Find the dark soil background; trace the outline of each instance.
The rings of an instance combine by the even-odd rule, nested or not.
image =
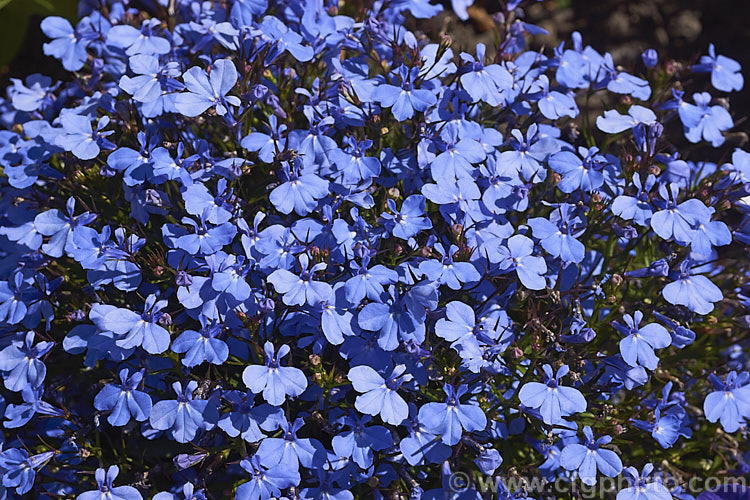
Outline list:
[[[571,33],[576,30],[582,33],[584,44],[589,44],[601,52],[611,52],[616,63],[628,68],[638,64],[641,52],[647,48],[656,48],[662,60],[669,59],[691,63],[707,52],[708,44],[714,42],[718,53],[734,58],[742,64],[746,78],[746,87],[740,92],[732,95],[732,110],[738,117],[750,115],[750,0],[547,0],[532,3],[525,8],[525,20],[546,29],[550,35],[534,37],[531,45],[536,48],[546,47],[550,50],[562,40],[569,42]],[[447,32],[453,39],[455,49],[472,51],[476,42],[481,41],[490,46],[495,43],[490,15],[499,10],[499,0],[478,0],[471,10],[471,20],[462,23],[450,10],[450,0],[443,0],[447,7],[444,13],[419,27],[433,35]],[[20,77],[37,72],[58,78],[65,78],[59,62],[42,54],[42,44],[47,41],[39,28],[42,16],[31,16],[21,49],[9,65],[0,68],[0,86],[5,87],[11,77]],[[749,131],[748,121],[743,121],[735,130]],[[12,13],[0,10],[0,18],[7,22]]]

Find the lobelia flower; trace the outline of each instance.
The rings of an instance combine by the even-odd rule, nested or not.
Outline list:
[[[238,97],[227,95],[235,85],[238,79],[238,75],[233,62],[227,59],[221,59],[214,62],[209,75],[204,70],[198,67],[192,67],[184,73],[183,78],[187,92],[177,94],[174,100],[174,105],[178,112],[187,117],[194,117],[200,115],[210,108],[215,108],[216,114],[222,116],[228,113],[230,106],[240,106],[241,102]]]
[[[113,483],[119,472],[118,466],[112,465],[106,471],[102,468],[98,468],[95,473],[95,477],[98,485],[98,490],[85,492],[77,496],[75,500],[142,500],[142,497],[138,490],[131,486],[124,486],[114,487]]]
[[[25,449],[10,448],[0,453],[0,470],[2,473],[2,485],[7,488],[14,487],[17,495],[23,495],[29,492],[33,486],[35,481],[37,469],[39,469],[57,453],[53,451],[45,452],[31,456]]]
[[[492,475],[498,467],[502,464],[503,460],[498,450],[491,448],[482,448],[479,454],[474,461],[483,473],[487,475]]]
[[[151,354],[159,354],[169,349],[170,339],[169,331],[159,325],[159,321],[165,313],[161,311],[168,305],[166,300],[157,301],[157,297],[152,294],[147,297],[144,305],[143,312],[139,314],[128,309],[116,308],[106,313],[102,321],[102,326],[108,330],[123,337],[116,340],[116,344],[120,347],[126,349],[140,346],[147,352]]]
[[[136,76],[123,75],[119,81],[119,87],[131,95],[134,100],[142,104],[141,109],[145,117],[154,117],[159,116],[164,112],[172,112],[176,111],[174,104],[175,91],[180,91],[184,89],[184,85],[176,79],[181,75],[179,62],[171,61],[163,64],[153,55],[140,54],[130,57],[129,62],[130,69]]]
[[[48,37],[53,39],[51,42],[45,43],[43,47],[45,55],[51,56],[61,60],[64,68],[69,71],[79,71],[84,65],[88,57],[86,49],[98,35],[97,33],[73,28],[68,20],[57,16],[52,16],[44,18],[40,25],[42,32]]]
[[[264,436],[259,426],[267,412],[263,411],[269,406],[254,406],[254,400],[255,394],[250,391],[244,392],[231,390],[233,391],[223,391],[222,397],[229,405],[230,411],[223,413],[217,425],[231,437],[241,436],[246,442],[253,443],[260,441]]]
[[[616,134],[629,129],[634,129],[640,124],[650,125],[658,120],[653,111],[643,106],[637,105],[632,105],[628,111],[628,115],[623,115],[615,110],[611,110],[605,111],[603,116],[597,117],[596,124],[601,131],[611,134]]]
[[[696,143],[703,139],[710,142],[714,148],[723,144],[725,139],[721,132],[732,128],[734,124],[730,114],[726,109],[719,105],[710,106],[712,96],[706,92],[692,94],[695,105],[684,103],[679,107],[678,112],[685,129],[685,136],[691,143]]]
[[[198,331],[192,330],[186,330],[172,342],[171,351],[178,353],[184,353],[185,355],[182,359],[182,364],[190,368],[194,367],[206,362],[216,365],[221,365],[228,359],[229,353],[229,349],[225,341],[217,338],[221,333],[224,326],[220,323],[216,323],[211,321],[203,315],[200,315],[202,328]]]
[[[708,55],[701,56],[700,63],[692,66],[691,69],[695,72],[711,72],[711,84],[718,90],[725,92],[739,91],[743,88],[744,80],[741,72],[741,65],[735,60],[722,55],[716,55],[714,43],[709,44]]]
[[[41,234],[45,236],[51,236],[50,240],[42,246],[42,251],[46,254],[52,257],[61,257],[63,252],[70,253],[77,247],[74,242],[74,237],[78,229],[92,222],[97,218],[96,214],[85,212],[77,216],[74,215],[75,207],[75,198],[71,197],[66,202],[66,214],[56,209],[48,210],[37,215],[34,220],[34,228]]]
[[[579,263],[584,259],[585,247],[577,238],[585,231],[586,219],[574,214],[576,206],[562,202],[551,214],[549,219],[538,217],[529,219],[527,224],[531,227],[534,236],[540,240],[542,247],[554,257],[558,257],[565,262]]]
[[[121,384],[108,384],[94,397],[94,407],[101,411],[112,411],[106,420],[113,426],[125,426],[130,420],[131,416],[138,422],[146,421],[151,413],[152,403],[150,396],[145,392],[137,390],[143,378],[145,370],[136,371],[128,377],[128,368],[123,368],[119,373]]]
[[[611,169],[615,164],[616,160],[611,155],[605,156],[598,154],[598,148],[594,147],[590,148],[578,147],[578,155],[570,151],[561,151],[550,156],[549,161],[550,168],[563,176],[556,186],[564,193],[571,193],[578,189],[591,193],[599,189],[605,183],[605,176],[602,170],[609,167]]]
[[[24,403],[20,404],[8,404],[5,410],[4,416],[6,420],[2,425],[9,429],[22,427],[30,421],[37,413],[43,415],[54,417],[63,417],[65,412],[41,400],[45,388],[41,385],[33,389],[28,385],[21,390],[21,393]]]
[[[168,40],[154,34],[154,29],[159,27],[162,22],[158,19],[153,18],[142,22],[140,29],[127,25],[122,25],[114,26],[107,32],[107,43],[126,49],[125,51],[126,55],[131,56],[139,54],[151,55],[156,54],[167,54],[171,49],[171,44]]]
[[[52,349],[54,342],[43,341],[33,345],[35,333],[29,330],[24,337],[24,341],[14,341],[0,352],[0,371],[6,372],[3,378],[5,387],[12,391],[21,391],[26,388],[33,389],[40,387],[45,378],[47,369],[45,365],[40,359]]]
[[[396,73],[401,82],[399,86],[395,85],[383,83],[377,86],[372,97],[384,107],[390,107],[394,118],[399,121],[403,121],[412,118],[414,115],[415,111],[425,111],[432,106],[436,104],[437,100],[432,91],[425,89],[415,88],[415,82],[419,75],[419,68],[415,67],[410,69],[405,65],[400,65]]]
[[[650,48],[645,50],[642,54],[641,58],[645,66],[650,69],[656,66],[658,62],[658,54],[656,50]]]
[[[508,239],[505,245],[499,247],[499,254],[502,258],[499,262],[499,268],[502,270],[515,271],[519,279],[524,286],[532,290],[543,290],[546,286],[546,280],[544,276],[547,272],[547,267],[546,262],[543,257],[533,255],[534,247],[533,241],[529,238],[521,234],[512,236]]]
[[[29,291],[34,290],[25,280],[22,272],[17,271],[12,274],[10,281],[0,281],[0,321],[11,325],[20,323],[26,317],[28,309],[25,300],[29,299]]]
[[[717,390],[707,395],[703,407],[705,416],[708,421],[713,423],[719,420],[724,430],[729,433],[733,433],[742,425],[746,425],[746,419],[750,419],[750,374],[744,371],[739,373],[732,371],[727,374],[725,382],[721,380],[714,374],[710,374],[708,379]]]
[[[662,184],[659,188],[659,192],[664,202],[664,210],[656,211],[651,218],[651,228],[663,239],[673,238],[679,243],[683,245],[689,244],[694,237],[695,231],[692,227],[709,223],[712,211],[697,199],[689,199],[681,203],[677,204],[676,200],[680,189],[675,183],[668,186]]]
[[[486,46],[480,42],[476,46],[476,59],[465,51],[460,54],[461,59],[466,65],[467,70],[460,78],[461,84],[475,103],[481,100],[492,106],[499,106],[503,101],[502,93],[513,86],[513,77],[505,68],[497,64],[484,65]]]
[[[215,426],[219,418],[218,412],[214,403],[210,400],[193,399],[193,393],[198,386],[197,381],[191,380],[184,388],[180,382],[174,382],[171,387],[177,396],[177,400],[162,400],[153,405],[149,419],[150,425],[157,430],[170,430],[169,434],[178,442],[186,443],[194,439],[199,430],[210,430]]]
[[[671,337],[666,329],[657,323],[650,323],[643,326],[639,326],[644,314],[640,311],[635,311],[634,315],[625,314],[623,318],[625,325],[616,322],[612,324],[616,330],[626,337],[620,341],[620,351],[624,360],[631,366],[641,365],[651,370],[655,370],[659,361],[658,357],[654,354],[654,350],[668,347],[671,343]]]
[[[666,414],[662,415],[660,411],[656,410],[654,423],[635,419],[630,419],[633,426],[651,433],[652,437],[665,449],[670,448],[680,436],[681,421],[676,415],[670,414]]]
[[[306,170],[302,174],[298,173],[300,166],[298,158],[291,170],[283,169],[279,172],[283,182],[271,191],[269,199],[275,208],[283,214],[290,214],[293,210],[297,215],[304,216],[317,208],[320,200],[329,194],[329,182],[323,179],[317,175]]]
[[[561,418],[585,411],[587,407],[587,403],[581,392],[574,388],[559,385],[559,380],[570,371],[568,365],[562,365],[554,375],[550,364],[546,364],[542,367],[545,373],[544,383],[534,382],[529,382],[520,387],[519,396],[521,403],[526,407],[539,410],[545,425],[556,425],[566,422]]]
[[[722,292],[713,282],[703,275],[693,274],[691,267],[693,262],[686,260],[681,263],[679,273],[675,272],[670,272],[670,276],[674,281],[666,285],[662,290],[662,295],[667,302],[676,305],[683,305],[695,313],[703,315],[710,313],[714,307],[714,303],[722,300],[723,296]]]
[[[168,492],[162,492],[158,493],[152,497],[152,500],[207,500],[203,489],[195,490],[195,486],[187,481],[181,489],[182,497]]]
[[[312,468],[325,457],[325,448],[318,440],[309,438],[297,438],[297,432],[304,424],[303,418],[297,418],[293,423],[288,421],[284,418],[280,423],[281,437],[266,437],[260,443],[255,455],[260,457],[260,464],[265,467],[272,467],[278,465],[298,470],[300,465],[307,468]]]
[[[327,264],[322,262],[309,266],[310,262],[307,254],[300,254],[299,261],[301,270],[299,276],[285,269],[277,269],[268,276],[267,281],[273,285],[277,292],[282,295],[282,302],[287,305],[302,305],[306,304],[313,306],[329,298],[332,293],[332,286],[325,282],[312,280],[316,272],[326,269]]]
[[[435,141],[441,151],[433,160],[430,166],[432,177],[437,183],[450,183],[457,179],[467,178],[471,179],[476,167],[473,165],[482,162],[487,156],[482,144],[473,137],[464,137],[457,123],[450,122],[440,132],[439,139]]]
[[[611,207],[612,213],[620,217],[625,220],[634,220],[639,226],[649,226],[654,209],[649,201],[650,197],[650,191],[656,183],[656,177],[651,173],[642,185],[639,173],[635,173],[632,179],[632,182],[637,191],[635,196],[619,195],[613,200]]]
[[[618,455],[612,450],[601,448],[602,445],[609,444],[613,439],[609,436],[602,436],[595,440],[590,426],[584,426],[583,431],[585,438],[584,444],[570,443],[563,448],[560,457],[560,465],[570,471],[576,471],[584,484],[591,485],[596,485],[597,472],[609,477],[615,477],[622,471],[623,465]]]
[[[372,419],[368,415],[360,418],[357,414],[353,413],[345,417],[344,422],[349,429],[348,431],[342,431],[331,439],[332,449],[339,456],[350,458],[363,469],[367,469],[373,464],[374,456],[374,451],[381,451],[391,447],[393,443],[391,432],[387,428],[377,425],[366,426]]]
[[[338,149],[333,150],[330,154],[331,159],[341,174],[345,183],[357,185],[363,182],[369,182],[380,174],[381,170],[381,164],[378,158],[369,156],[365,156],[365,152],[372,147],[373,143],[371,140],[358,141],[352,137],[346,137],[345,141],[347,145],[346,150]]]
[[[303,393],[307,387],[307,379],[304,373],[298,368],[280,365],[280,360],[292,351],[285,343],[276,353],[272,343],[267,341],[264,345],[265,357],[265,365],[252,365],[245,368],[242,375],[242,380],[251,391],[257,394],[262,392],[263,397],[270,405],[279,406],[283,404],[287,396],[296,397]]]
[[[480,281],[482,277],[472,262],[454,262],[453,255],[458,252],[458,247],[452,244],[446,253],[441,243],[434,244],[434,250],[443,256],[441,260],[434,259],[430,259],[423,261],[419,264],[419,269],[429,280],[446,285],[453,290],[457,290],[461,288],[463,284]]]
[[[238,485],[235,496],[236,500],[262,500],[279,497],[282,490],[299,484],[301,479],[298,471],[294,469],[281,464],[268,468],[263,467],[258,456],[254,455],[251,459],[244,459],[240,462],[240,466],[251,475],[250,481]]]
[[[355,390],[361,394],[355,399],[355,408],[363,413],[374,416],[380,416],[383,421],[397,426],[408,417],[408,405],[397,392],[400,386],[414,378],[411,374],[405,373],[407,368],[405,365],[396,365],[386,377],[382,376],[370,366],[360,365],[350,369],[347,376]]]
[[[398,295],[395,286],[391,285],[388,290],[386,303],[370,302],[361,309],[357,317],[358,326],[364,330],[380,332],[376,342],[380,348],[386,351],[394,351],[399,345],[399,340],[404,341],[412,338],[420,342],[424,340],[425,334],[424,322],[417,321],[414,316],[406,307],[406,299]]]
[[[456,388],[451,385],[446,384],[442,387],[447,397],[444,403],[427,403],[420,408],[418,418],[420,423],[424,425],[426,429],[433,433],[440,435],[443,443],[452,446],[460,441],[464,431],[468,432],[483,431],[487,425],[487,419],[485,413],[476,403],[462,404],[459,398],[468,392],[468,386],[462,384]]]
[[[360,265],[352,261],[353,272],[353,276],[347,280],[344,286],[346,299],[353,304],[359,304],[366,296],[369,300],[376,301],[380,301],[380,297],[384,292],[384,286],[394,284],[398,281],[398,276],[397,272],[384,266],[379,264],[368,268],[370,256],[364,256]]]
[[[565,93],[554,90],[550,90],[548,77],[542,74],[532,87],[539,90],[528,97],[537,99],[538,108],[542,115],[551,120],[555,120],[567,116],[574,118],[578,115],[579,111],[572,92]]]
[[[508,145],[513,149],[501,152],[498,161],[504,168],[515,169],[523,180],[533,182],[542,182],[546,177],[546,171],[542,162],[546,161],[550,155],[557,152],[560,148],[558,144],[549,138],[541,136],[537,123],[532,123],[527,130],[525,137],[521,130],[515,129],[511,130],[511,136],[508,140]]]
[[[400,210],[397,210],[395,201],[389,198],[386,203],[393,214],[384,212],[380,215],[385,221],[385,226],[395,237],[407,240],[415,236],[423,230],[428,230],[432,228],[432,224],[429,218],[424,216],[426,205],[426,201],[425,196],[414,194],[406,198],[403,202]]]
[[[55,137],[55,144],[72,153],[81,160],[95,159],[102,149],[109,150],[114,150],[117,146],[106,138],[115,131],[102,131],[110,122],[109,116],[104,116],[99,119],[95,130],[92,128],[90,118],[71,112],[60,115],[60,122],[63,131]]]
[[[418,420],[416,407],[413,403],[409,405],[411,417],[404,423],[409,433],[406,437],[402,438],[399,443],[399,451],[404,454],[404,458],[410,465],[415,466],[430,463],[443,463],[451,454],[451,448],[442,442],[441,437],[431,432],[422,424]]]
[[[623,469],[623,475],[631,486],[620,490],[617,495],[616,500],[672,500],[673,497],[669,490],[665,487],[660,478],[656,477],[652,482],[646,482],[647,478],[651,475],[654,470],[653,464],[647,463],[643,468],[640,475],[635,467],[627,467]]]

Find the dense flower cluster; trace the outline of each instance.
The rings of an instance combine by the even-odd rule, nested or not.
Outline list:
[[[71,76],[63,83],[38,74],[13,81],[0,105],[0,361],[4,439],[0,459],[3,498],[207,499],[482,498],[476,490],[450,491],[453,472],[595,483],[602,477],[626,476],[632,485],[618,493],[618,500],[692,499],[679,483],[695,475],[749,472],[746,423],[750,419],[749,294],[745,245],[750,244],[750,154],[740,149],[726,94],[744,87],[738,63],[710,49],[693,67],[677,65],[648,50],[629,72],[575,37],[546,54],[527,49],[525,36],[543,31],[521,20],[520,0],[511,0],[496,18],[499,44],[457,54],[448,38],[429,40],[418,23],[443,10],[427,0],[340,2],[324,0],[143,1],[82,1],[76,25],[56,16],[44,19],[45,53],[58,59]],[[508,498],[541,498],[541,493],[500,490]],[[453,0],[455,13],[466,19],[469,1]]]

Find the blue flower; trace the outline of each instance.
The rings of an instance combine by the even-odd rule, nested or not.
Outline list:
[[[298,418],[293,423],[283,419],[280,423],[281,437],[267,437],[261,441],[255,455],[260,457],[260,464],[269,468],[277,465],[281,465],[292,470],[299,470],[300,465],[307,468],[313,468],[325,458],[325,450],[322,444],[316,439],[297,437],[297,432],[304,424],[303,418]]]
[[[307,379],[300,369],[293,367],[280,365],[280,360],[290,352],[289,345],[283,344],[276,353],[272,342],[266,342],[264,346],[265,356],[265,365],[252,365],[245,368],[242,375],[242,380],[251,391],[257,394],[262,392],[264,399],[273,406],[281,406],[288,396],[295,397],[303,393],[307,387]]]
[[[461,288],[463,284],[480,281],[482,277],[472,262],[457,262],[453,260],[453,255],[458,252],[458,247],[452,244],[446,253],[441,243],[436,243],[433,249],[443,257],[439,260],[435,259],[430,259],[423,261],[419,264],[419,269],[429,280],[446,285],[453,290],[457,290]]]
[[[650,482],[646,482],[647,478],[651,475],[654,469],[654,465],[648,462],[643,468],[640,475],[635,467],[626,467],[623,471],[623,475],[631,486],[627,488],[620,490],[617,495],[616,500],[672,500],[673,496],[658,477]]]
[[[75,500],[142,500],[142,497],[138,490],[131,486],[124,486],[114,487],[113,483],[119,472],[118,466],[112,465],[106,471],[102,468],[98,468],[95,473],[95,477],[98,485],[98,490],[85,492],[77,496]]]
[[[523,235],[515,235],[507,240],[506,245],[499,247],[499,253],[501,257],[499,264],[500,269],[507,270],[514,270],[522,284],[526,287],[532,290],[543,290],[546,286],[546,280],[544,276],[547,272],[547,266],[543,257],[533,255],[534,247],[533,241],[529,238]]]
[[[196,381],[191,380],[183,389],[181,382],[172,383],[172,388],[177,396],[177,400],[162,400],[153,405],[149,419],[150,425],[156,430],[169,430],[172,437],[180,443],[186,443],[194,439],[199,430],[211,430],[216,424],[219,417],[215,404],[210,400],[193,399],[193,393],[198,386]]]
[[[102,149],[111,150],[116,148],[115,144],[105,138],[115,132],[102,130],[111,122],[108,116],[101,117],[97,123],[96,130],[92,129],[91,120],[87,117],[70,111],[60,116],[60,123],[62,127],[62,132],[56,136],[55,144],[71,152],[78,158],[82,160],[95,159]]]
[[[693,65],[691,69],[696,72],[711,72],[711,83],[715,88],[724,92],[738,91],[743,88],[744,82],[742,74],[740,73],[741,65],[735,60],[722,55],[716,55],[714,44],[709,44],[709,54],[706,56],[701,56],[699,64]]]
[[[434,402],[425,404],[420,408],[418,418],[428,431],[440,435],[443,442],[450,446],[457,444],[461,439],[463,432],[474,432],[484,430],[487,425],[487,419],[483,410],[475,403],[464,404],[460,402],[460,397],[468,392],[468,387],[462,384],[456,388],[451,385],[446,384],[442,386],[446,396],[445,402],[441,403]]]
[[[355,406],[360,412],[374,416],[380,416],[384,422],[396,425],[401,424],[408,416],[408,405],[397,392],[402,384],[409,381],[413,378],[411,374],[405,373],[407,368],[405,365],[396,365],[387,376],[383,376],[369,366],[361,365],[350,369],[347,376],[355,390],[361,394],[355,399]]]
[[[576,389],[560,385],[559,380],[570,371],[567,365],[562,365],[554,376],[552,368],[548,363],[542,367],[545,373],[544,383],[534,382],[529,382],[520,387],[519,396],[521,403],[526,407],[539,410],[543,421],[549,425],[557,425],[564,422],[563,417],[586,411],[587,403],[581,392]]]
[[[553,256],[561,258],[565,262],[579,263],[584,259],[585,247],[576,237],[580,236],[585,229],[585,219],[575,214],[575,206],[563,202],[552,212],[549,219],[538,217],[529,219],[528,224],[532,229],[534,237],[540,240],[543,248]]]
[[[227,95],[235,85],[238,79],[238,75],[234,65],[229,59],[221,59],[214,62],[209,76],[202,68],[192,67],[184,73],[183,78],[187,92],[177,94],[174,101],[175,108],[184,116],[193,117],[198,116],[208,109],[213,107],[218,115],[222,116],[228,113],[230,106],[238,106],[242,103],[238,97]]]
[[[24,402],[20,404],[7,404],[4,415],[7,420],[3,424],[3,426],[10,429],[22,427],[26,424],[37,414],[53,417],[61,417],[65,415],[65,412],[41,400],[45,388],[41,385],[33,390],[30,386],[23,387],[21,394]]]
[[[140,29],[126,25],[113,26],[107,33],[107,43],[126,49],[125,53],[129,56],[140,54],[152,55],[153,54],[167,54],[171,49],[171,44],[168,40],[154,34],[154,29],[160,27],[161,23],[159,19],[152,18],[141,23]]]
[[[180,91],[184,89],[184,85],[176,79],[181,74],[178,62],[168,62],[162,65],[157,58],[151,55],[140,54],[132,56],[129,60],[129,65],[132,71],[136,76],[132,77],[124,75],[120,78],[119,85],[121,89],[132,95],[134,100],[141,103],[141,109],[145,117],[155,117],[160,115],[164,112],[172,112],[176,111],[174,104],[175,91]]]
[[[83,227],[95,220],[97,216],[88,212],[76,216],[74,215],[75,205],[75,199],[71,196],[66,203],[66,214],[56,209],[48,210],[37,215],[34,220],[34,226],[38,233],[47,236],[51,236],[50,240],[42,246],[42,251],[52,257],[61,257],[63,252],[70,253],[76,248],[74,241],[74,235],[79,227]]]
[[[86,30],[74,29],[68,20],[57,16],[50,16],[42,20],[40,27],[44,34],[53,39],[50,43],[45,43],[43,47],[45,55],[51,56],[61,60],[64,68],[69,71],[79,71],[84,65],[88,57],[86,49],[91,42],[96,38],[97,34]]]
[[[264,436],[259,426],[272,413],[267,409],[272,408],[267,405],[254,406],[254,399],[255,395],[250,391],[244,392],[231,390],[233,391],[223,391],[222,397],[229,405],[230,410],[222,414],[218,422],[218,426],[231,437],[241,436],[246,441],[252,443],[260,441]]]
[[[669,448],[676,442],[680,435],[681,423],[680,418],[673,414],[661,414],[657,409],[654,423],[640,420],[630,419],[633,426],[651,433],[652,437],[665,449]]]
[[[386,222],[386,226],[393,235],[399,238],[406,240],[415,236],[421,231],[431,229],[433,224],[424,214],[426,206],[426,201],[425,196],[414,194],[406,198],[403,202],[400,210],[397,209],[395,201],[389,198],[386,203],[393,214],[385,212],[380,215]]]
[[[215,338],[222,333],[223,327],[222,323],[213,323],[207,320],[204,315],[200,316],[202,327],[200,331],[190,330],[186,330],[172,342],[171,350],[177,353],[186,353],[181,362],[186,366],[191,368],[206,362],[216,365],[221,365],[226,361],[229,355],[229,349],[225,341]]]
[[[26,388],[34,389],[40,386],[46,377],[46,367],[41,358],[51,350],[55,343],[43,341],[33,345],[35,333],[29,330],[24,337],[23,341],[15,341],[0,351],[0,370],[7,373],[3,377],[5,387],[12,391],[20,391]]]
[[[649,226],[654,209],[653,205],[649,202],[650,196],[650,191],[656,183],[656,177],[652,174],[650,174],[643,185],[639,173],[635,173],[633,177],[632,182],[637,191],[635,196],[621,195],[617,196],[613,201],[611,207],[612,213],[620,217],[625,220],[634,220],[638,225],[645,226]]]
[[[15,490],[18,495],[23,495],[29,492],[33,486],[36,476],[37,469],[41,468],[48,461],[55,455],[54,451],[45,452],[31,456],[25,449],[10,448],[0,453],[0,471],[2,471],[2,484],[6,487],[15,487]]]
[[[632,105],[628,111],[628,115],[622,115],[615,110],[611,110],[605,111],[603,116],[597,117],[596,124],[599,129],[605,133],[614,134],[622,132],[629,129],[634,129],[640,124],[648,125],[658,121],[653,111],[643,106],[637,105]]]
[[[648,69],[652,68],[656,66],[658,62],[658,54],[656,50],[651,48],[644,50],[641,57],[644,64]]]
[[[367,469],[373,464],[374,456],[374,451],[380,451],[391,447],[393,443],[392,435],[388,429],[382,426],[376,425],[367,426],[372,417],[367,416],[359,417],[355,414],[345,417],[344,421],[349,430],[343,430],[331,439],[332,448],[337,455],[344,457],[351,457],[353,461],[363,469]]]
[[[595,440],[592,430],[588,425],[582,429],[585,436],[584,444],[571,443],[564,447],[560,455],[560,465],[570,471],[576,471],[584,484],[591,485],[596,484],[597,472],[609,477],[616,477],[622,470],[622,463],[618,455],[613,451],[600,447],[610,443],[613,439],[609,436],[602,436]]]
[[[143,312],[139,314],[128,309],[116,308],[106,313],[101,324],[108,330],[123,337],[116,339],[117,346],[126,349],[141,346],[147,352],[151,354],[160,354],[168,349],[170,342],[170,333],[160,325],[159,321],[165,313],[161,311],[167,306],[167,301],[163,300],[157,301],[156,295],[149,295],[144,304]]]
[[[710,313],[714,307],[713,303],[723,300],[723,295],[720,289],[710,280],[705,276],[693,273],[691,267],[691,263],[688,259],[681,263],[679,273],[674,272],[669,274],[674,281],[666,285],[662,290],[662,294],[665,300],[670,303],[676,305],[683,305],[695,313],[703,315]]]
[[[251,475],[250,480],[238,486],[235,497],[238,500],[268,500],[272,498],[278,498],[281,494],[281,490],[299,484],[300,480],[299,472],[293,468],[290,468],[283,465],[277,465],[270,468],[263,467],[260,463],[260,458],[256,455],[249,459],[243,459],[240,463],[241,467]]]
[[[314,274],[327,268],[327,264],[323,262],[311,266],[307,254],[301,254],[299,260],[301,269],[299,276],[285,269],[277,269],[270,274],[267,279],[274,287],[278,293],[282,295],[282,301],[288,305],[302,305],[306,304],[313,306],[328,299],[332,293],[331,285],[323,281],[314,281]]]
[[[691,143],[696,143],[703,139],[710,142],[714,148],[724,144],[722,132],[733,127],[734,123],[728,111],[720,105],[710,106],[711,95],[706,92],[692,94],[696,105],[682,102],[678,109],[679,115],[685,130],[685,136]]]
[[[556,172],[562,175],[562,179],[556,186],[564,193],[571,193],[577,189],[581,189],[589,193],[599,189],[605,183],[605,176],[602,170],[606,168],[612,169],[617,160],[609,154],[608,157],[598,154],[599,149],[595,147],[588,149],[584,147],[578,147],[578,155],[570,151],[563,151],[556,153],[549,158],[549,166]]]
[[[398,67],[397,75],[401,81],[400,85],[395,85],[383,83],[379,85],[374,91],[373,98],[379,102],[383,107],[390,107],[394,117],[397,121],[402,121],[413,118],[415,111],[425,111],[432,106],[436,104],[437,100],[432,91],[414,87],[419,74],[419,68],[415,67],[410,69],[404,65]]]
[[[476,59],[468,53],[461,53],[460,57],[466,66],[466,71],[460,78],[461,84],[472,99],[472,102],[484,101],[491,106],[499,106],[503,101],[503,92],[510,89],[514,83],[512,75],[503,67],[497,64],[484,65],[486,46],[479,42],[476,46]]]
[[[317,208],[319,200],[327,196],[329,191],[329,182],[315,174],[307,171],[301,174],[296,173],[298,169],[296,166],[290,170],[282,169],[280,173],[283,182],[272,191],[269,198],[274,207],[285,215],[294,211],[297,215],[304,216]]]
[[[128,377],[128,368],[123,368],[119,373],[121,384],[108,384],[94,397],[94,407],[101,411],[111,411],[107,419],[112,426],[125,426],[130,420],[131,416],[137,421],[142,422],[147,420],[151,412],[152,404],[150,396],[145,392],[137,390],[143,378],[144,370],[137,371]]]
[[[632,366],[641,365],[651,370],[656,370],[658,359],[653,350],[668,347],[671,343],[671,337],[664,327],[656,323],[650,323],[643,326],[639,326],[643,316],[642,311],[635,311],[634,316],[626,314],[622,317],[626,325],[615,322],[614,326],[625,338],[620,341],[620,351],[625,361]]]
[[[729,433],[733,433],[750,418],[750,374],[746,372],[738,373],[733,371],[728,373],[724,382],[714,374],[710,374],[708,378],[717,391],[709,393],[705,398],[703,407],[706,418],[710,423],[719,420],[724,430]]]

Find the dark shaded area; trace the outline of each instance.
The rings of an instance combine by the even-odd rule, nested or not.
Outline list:
[[[45,16],[34,15],[30,17],[21,50],[17,54],[8,67],[0,67],[0,85],[3,90],[2,95],[5,96],[5,88],[10,82],[10,78],[24,78],[28,75],[35,73],[41,73],[49,76],[54,80],[65,80],[66,72],[59,61],[51,57],[44,55],[42,45],[50,40],[41,32],[40,25]]]
[[[746,116],[750,113],[750,26],[750,2],[743,0],[573,0],[568,3],[553,0],[532,5],[527,9],[527,21],[541,25],[550,32],[550,36],[537,40],[549,46],[559,44],[560,40],[569,40],[570,33],[576,30],[582,32],[584,43],[591,45],[598,50],[611,52],[616,63],[629,67],[640,58],[642,51],[647,48],[657,49],[661,60],[670,59],[691,63],[707,52],[710,43],[715,43],[717,53],[736,59],[743,67],[746,83],[742,91],[732,94],[732,109],[737,115]],[[702,85],[708,80],[703,76],[696,76],[697,82]],[[710,90],[714,94],[719,94],[717,90]]]

